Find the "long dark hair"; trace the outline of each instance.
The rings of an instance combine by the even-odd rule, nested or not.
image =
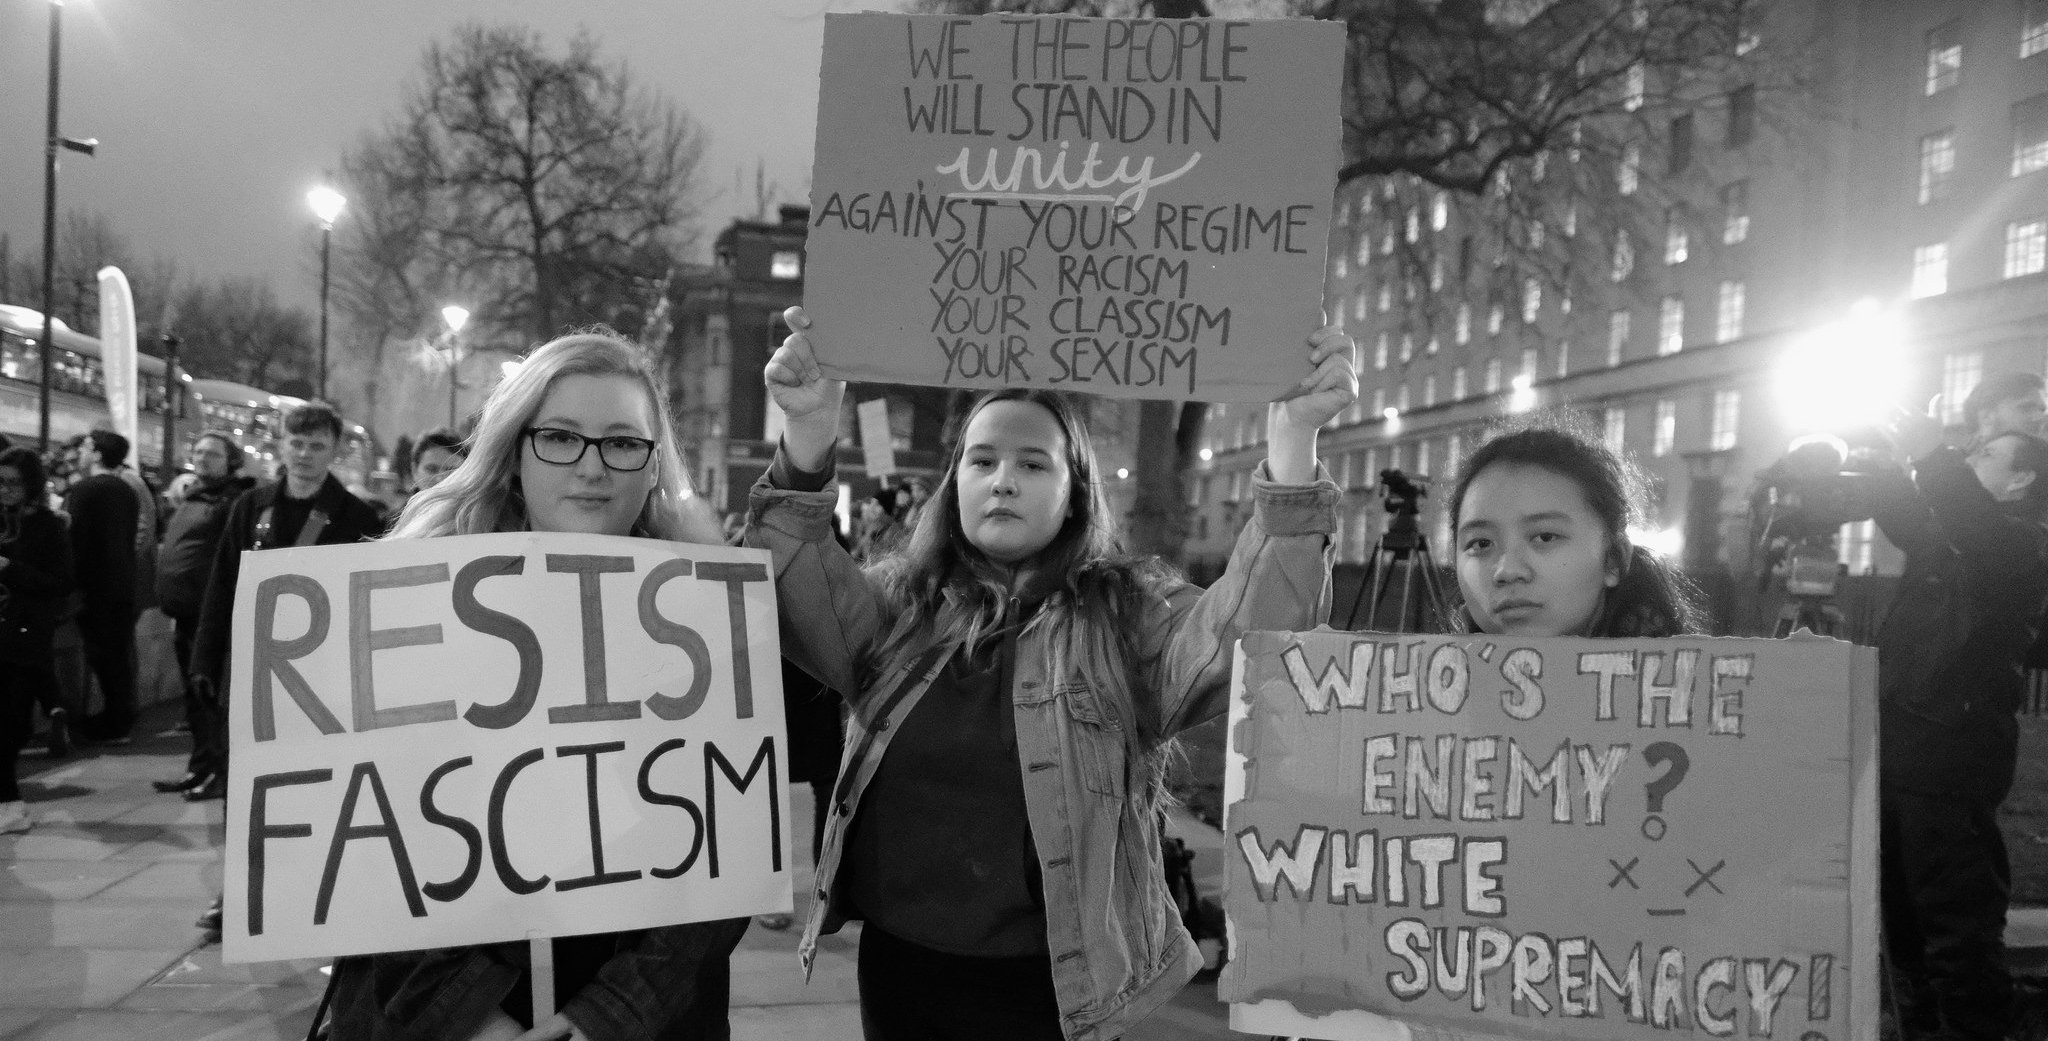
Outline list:
[[[1112,662],[1111,675],[1087,676],[1121,723],[1131,752],[1155,760],[1151,789],[1157,788],[1157,768],[1169,753],[1157,705],[1141,702],[1130,670],[1135,657],[1135,612],[1144,600],[1180,577],[1154,558],[1135,557],[1126,549],[1104,493],[1087,424],[1067,396],[1047,390],[1012,388],[982,394],[961,418],[945,471],[902,546],[869,567],[897,621],[889,637],[880,643],[868,667],[876,668],[918,644],[957,642],[972,648],[1019,621],[1029,630],[1046,630],[1055,660],[1048,663],[1057,682],[1083,663],[1064,659],[1071,649],[1086,649],[1084,658]],[[1049,412],[1064,435],[1070,479],[1070,513],[1049,545],[1022,566],[1050,589],[1041,607],[1026,620],[1007,616],[1014,572],[987,557],[969,541],[960,521],[957,476],[964,457],[966,427],[983,408],[1003,400],[1034,404]],[[1157,793],[1133,793],[1156,805]]]
[[[1543,424],[1500,433],[1475,450],[1462,465],[1449,503],[1452,532],[1457,532],[1467,491],[1477,475],[1494,465],[1519,465],[1543,469],[1571,481],[1606,530],[1608,559],[1620,574],[1617,584],[1605,592],[1585,635],[1600,637],[1663,637],[1703,633],[1692,584],[1661,558],[1642,547],[1631,544],[1626,534],[1630,522],[1647,518],[1647,497],[1640,474],[1620,456],[1558,417],[1547,417]],[[1472,632],[1476,626],[1462,602],[1453,610],[1452,628]]]
[[[26,497],[22,512],[27,512],[46,506],[47,472],[42,459],[38,453],[28,447],[16,445],[0,451],[0,467],[12,467],[22,476]]]

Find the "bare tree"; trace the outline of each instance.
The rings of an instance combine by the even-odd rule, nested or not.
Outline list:
[[[308,389],[314,349],[314,319],[304,311],[280,305],[267,282],[241,278],[212,285],[189,286],[178,295],[176,331],[182,340],[181,360],[185,368],[199,376],[228,379],[283,392]]]

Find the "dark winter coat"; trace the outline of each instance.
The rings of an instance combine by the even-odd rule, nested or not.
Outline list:
[[[137,551],[137,528],[143,504],[127,482],[113,473],[100,473],[74,484],[67,494],[65,509],[70,518],[71,549],[78,587],[88,609],[126,605],[132,608],[136,599]]]
[[[48,662],[52,652],[52,638],[66,599],[75,586],[70,541],[64,517],[37,506],[10,517],[0,516],[0,556],[8,561],[0,571],[0,662]]]
[[[195,619],[200,613],[216,553],[233,501],[256,485],[254,479],[232,476],[216,482],[196,484],[171,515],[166,526],[159,555],[156,576],[157,602],[163,613],[175,619]]]

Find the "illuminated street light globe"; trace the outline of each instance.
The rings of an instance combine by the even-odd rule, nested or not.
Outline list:
[[[331,228],[345,206],[346,198],[330,186],[322,185],[309,191],[306,196],[308,204],[324,228]]]

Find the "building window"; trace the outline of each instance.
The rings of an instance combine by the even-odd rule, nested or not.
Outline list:
[[[1380,284],[1378,292],[1378,311],[1383,314],[1390,311],[1393,303],[1393,285],[1391,280],[1386,280]]]
[[[2012,176],[2017,177],[2048,167],[2048,93],[2035,95],[2013,105],[2011,111],[2012,133]]]
[[[1943,130],[1922,137],[1920,141],[1920,165],[1918,202],[1923,205],[1944,199],[1948,196],[1955,159],[1953,130]]]
[[[1939,295],[1947,291],[1948,245],[1944,242],[1915,247],[1913,255],[1910,295],[1916,299]]]
[[[1340,253],[1336,255],[1334,263],[1334,276],[1339,279],[1345,279],[1348,275],[1348,262],[1347,258],[1344,254]]]
[[[1501,377],[1501,364],[1498,358],[1488,359],[1485,370],[1484,390],[1488,394],[1498,393],[1500,387]]]
[[[1471,308],[1469,303],[1460,301],[1455,312],[1454,327],[1454,340],[1458,345],[1463,345],[1469,342],[1471,334]]]
[[[1421,224],[1419,210],[1411,205],[1405,214],[1404,231],[1404,241],[1411,244],[1419,241]]]
[[[1631,312],[1624,310],[1615,310],[1610,315],[1607,349],[1607,366],[1612,367],[1619,365],[1624,358],[1625,350],[1631,335]]]
[[[1556,379],[1563,379],[1568,376],[1571,345],[1569,340],[1564,340],[1559,343],[1557,347],[1554,375]]]
[[[1735,446],[1739,421],[1740,397],[1738,390],[1725,389],[1714,392],[1712,404],[1712,417],[1710,426],[1709,449],[1717,451],[1731,449]]]
[[[1633,271],[1634,255],[1632,240],[1627,230],[1617,230],[1611,264],[1611,280],[1618,283],[1626,280]]]
[[[1487,324],[1488,335],[1499,335],[1504,323],[1504,309],[1500,303],[1493,303],[1489,309]]]
[[[1667,296],[1661,302],[1658,338],[1658,355],[1667,355],[1675,353],[1682,349],[1684,336],[1684,311],[1683,300],[1676,296]]]
[[[1467,370],[1463,365],[1454,368],[1452,375],[1451,400],[1455,401],[1464,399],[1468,395]]]
[[[1565,212],[1561,225],[1561,231],[1566,239],[1576,238],[1578,209],[1578,203],[1575,198],[1567,203]]]
[[[1744,283],[1739,281],[1722,281],[1719,287],[1716,330],[1718,343],[1727,343],[1742,337],[1743,331],[1746,290]]]
[[[1434,373],[1425,377],[1423,387],[1423,407],[1427,408],[1436,405],[1437,389],[1437,382]]]
[[[1524,324],[1533,324],[1539,318],[1542,300],[1542,288],[1540,283],[1535,277],[1527,277],[1524,282],[1522,298],[1522,320]]]
[[[1626,411],[1619,407],[1609,407],[1604,410],[1603,423],[1603,438],[1605,445],[1610,452],[1620,455],[1625,451],[1626,421]]]
[[[1964,406],[1968,395],[1982,378],[1983,360],[1980,351],[1957,351],[1944,356],[1942,374],[1941,422],[1947,426],[1964,422]]]
[[[1634,143],[1624,146],[1617,173],[1617,189],[1620,194],[1625,196],[1634,194],[1638,188],[1640,168],[1640,146]]]
[[[1368,310],[1367,290],[1361,285],[1354,297],[1354,318],[1362,323],[1367,316]]]
[[[1416,468],[1418,476],[1426,476],[1431,472],[1432,454],[1432,441],[1424,439],[1417,443]]]
[[[790,280],[801,278],[802,274],[801,252],[796,251],[777,251],[772,254],[770,268],[770,278]]]
[[[1385,387],[1375,386],[1372,391],[1371,404],[1372,415],[1376,418],[1383,417],[1385,410]]]
[[[1357,237],[1355,249],[1355,259],[1361,271],[1368,265],[1371,254],[1371,245],[1369,231],[1361,230]]]
[[[1675,442],[1675,422],[1676,416],[1675,401],[1668,399],[1662,399],[1656,402],[1655,409],[1652,446],[1652,456],[1657,457],[1664,457],[1672,452]]]
[[[2023,59],[2039,53],[2048,52],[2048,0],[2026,0],[2023,16],[2019,56]]]
[[[1431,206],[1431,224],[1432,230],[1441,231],[1447,227],[1448,219],[1448,192],[1439,189],[1433,196]]]
[[[1521,353],[1521,360],[1519,376],[1533,383],[1539,363],[1539,350],[1532,348],[1526,348]]]
[[[1425,354],[1433,356],[1439,353],[1440,347],[1440,337],[1433,333],[1426,342],[1425,347]]]
[[[1874,574],[1873,562],[1876,531],[1874,519],[1843,524],[1839,530],[1839,548],[1838,563],[1845,567],[1850,574]]]
[[[1410,403],[1409,385],[1404,381],[1398,386],[1395,401],[1395,406],[1399,412],[1404,414],[1409,411]]]
[[[1671,119],[1669,126],[1669,140],[1667,158],[1667,175],[1681,174],[1691,163],[1693,143],[1693,117],[1691,113],[1685,113]]]
[[[1755,85],[1745,85],[1731,91],[1728,96],[1727,148],[1738,148],[1747,145],[1754,138],[1756,111]]]
[[[1639,62],[1626,69],[1622,107],[1624,111],[1635,112],[1644,105],[1646,90],[1646,71],[1643,65]]]
[[[1412,360],[1414,353],[1413,334],[1408,332],[1403,332],[1400,341],[1400,360],[1404,365]]]
[[[1929,32],[1926,37],[1925,95],[1930,96],[1954,87],[1959,83],[1962,65],[1962,48],[1959,23],[1952,21]]]
[[[1376,338],[1375,349],[1375,361],[1374,366],[1376,370],[1383,370],[1387,368],[1389,357],[1389,334],[1382,330]]]
[[[1689,255],[1689,235],[1682,208],[1675,206],[1667,207],[1665,214],[1665,240],[1664,261],[1666,265],[1677,265],[1685,262]]]
[[[2037,218],[2030,221],[2009,223],[2007,228],[2004,264],[2004,278],[2011,278],[2040,273],[2048,266],[2048,219]]]
[[[1439,252],[1433,252],[1431,260],[1428,278],[1428,284],[1431,291],[1440,291],[1443,287],[1445,279],[1445,264],[1443,255]]]
[[[1724,244],[1731,245],[1746,241],[1750,220],[1747,204],[1747,180],[1737,180],[1721,188],[1720,197],[1723,215],[1723,229],[1722,240]]]

